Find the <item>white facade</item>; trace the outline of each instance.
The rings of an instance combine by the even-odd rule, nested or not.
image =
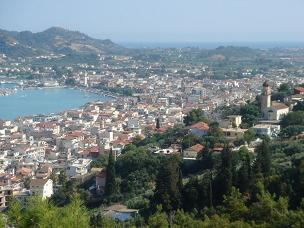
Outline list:
[[[31,182],[30,186],[30,190],[31,194],[36,195],[38,195],[42,196],[43,199],[51,197],[53,194],[53,181],[50,179],[33,179]]]
[[[67,169],[67,173],[69,177],[72,177],[79,176],[87,174],[90,168],[90,164],[92,160],[90,159],[78,159],[74,161],[69,165],[68,165]]]
[[[259,137],[263,135],[271,137],[275,137],[279,134],[280,130],[280,125],[263,124],[258,124],[253,127],[253,129]]]

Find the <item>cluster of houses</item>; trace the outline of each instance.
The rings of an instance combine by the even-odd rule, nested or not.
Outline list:
[[[119,97],[115,101],[99,102],[91,102],[78,109],[68,110],[58,114],[38,115],[18,118],[14,121],[0,120],[0,208],[6,208],[9,197],[15,197],[23,201],[28,196],[34,194],[40,195],[44,198],[50,197],[56,189],[56,184],[51,179],[51,173],[58,174],[63,171],[70,179],[82,179],[91,174],[91,162],[98,158],[100,154],[107,154],[111,149],[114,153],[115,157],[119,156],[126,145],[132,142],[135,137],[141,137],[156,132],[161,133],[177,124],[182,124],[184,115],[191,109],[204,106],[203,101],[207,95],[205,89],[193,86],[191,91],[189,84],[182,80],[179,89],[181,96],[174,94],[164,94],[155,89],[156,96],[151,96],[148,92],[129,97]],[[271,88],[268,82],[264,82],[261,94],[261,109],[263,116],[259,123],[253,127],[257,135],[267,135],[271,137],[276,136],[280,130],[279,121],[289,112],[290,108],[282,103],[271,101]],[[242,137],[247,130],[240,128],[242,117],[237,115],[232,115],[219,122],[225,137],[232,140]],[[167,148],[151,148],[151,153],[168,155],[181,152],[184,159],[196,159],[198,154],[203,150],[203,146],[199,144],[190,147],[182,151],[180,144],[174,144]],[[200,122],[187,127],[189,133],[199,136],[208,134],[209,128],[208,124]],[[96,183],[94,187],[99,191],[103,191],[105,184],[105,171],[101,170],[96,173]],[[292,101],[296,102],[304,98],[304,88],[295,88],[295,94],[291,96]],[[220,146],[213,148],[214,152],[219,152],[224,148]],[[168,86],[160,81],[160,86]],[[190,98],[196,96],[198,100]],[[174,82],[169,85],[174,86]]]
[[[263,82],[263,87],[261,95],[261,103],[260,110],[261,108],[262,118],[258,122],[258,124],[254,125],[252,128],[257,136],[277,137],[280,132],[280,122],[284,116],[288,114],[292,109],[293,105],[300,101],[304,101],[304,87],[298,87],[294,88],[294,93],[288,98],[291,105],[289,106],[281,102],[276,101],[272,101],[271,94],[272,94],[271,87],[268,81]],[[245,132],[249,129],[240,128],[242,121],[242,116],[238,115],[229,115],[226,120],[220,120],[220,126],[222,131],[225,138],[232,141],[243,137]],[[184,159],[194,160],[197,159],[199,153],[203,152],[204,146],[200,144],[196,144],[184,150],[182,154]],[[203,122],[199,122],[192,125],[188,127],[190,133],[199,136],[208,135],[209,125]],[[224,148],[220,145],[213,148],[213,152],[221,152]],[[248,148],[252,151],[254,151],[254,148]]]
[[[127,144],[131,143],[134,137],[142,137],[149,133],[157,131],[162,132],[178,123],[182,123],[183,117],[182,109],[172,104],[165,107],[159,103],[151,104],[132,98],[121,98],[114,101],[104,102],[92,102],[78,109],[68,110],[58,114],[38,115],[18,118],[14,121],[0,120],[0,208],[5,209],[9,198],[14,197],[23,201],[28,195],[38,194],[45,198],[51,196],[56,189],[56,185],[50,178],[52,173],[58,175],[63,170],[70,179],[82,179],[91,173],[91,162],[97,159],[100,154],[107,154],[111,149],[117,158]],[[99,171],[96,177],[96,189],[103,191],[105,180],[104,171]],[[156,122],[159,123],[156,129]]]

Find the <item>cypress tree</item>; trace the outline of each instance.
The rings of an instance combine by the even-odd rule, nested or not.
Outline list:
[[[238,172],[238,183],[237,183],[241,193],[248,191],[250,182],[251,180],[251,170],[250,157],[248,151],[243,159],[242,157],[242,165]]]
[[[108,164],[106,170],[106,179],[105,190],[105,194],[106,196],[110,196],[116,193],[116,179],[115,166],[115,162],[112,150],[112,148],[109,154]]]
[[[223,199],[223,195],[227,194],[230,189],[232,186],[232,154],[227,144],[221,154],[221,164],[220,169],[215,181],[214,195],[214,199],[217,204],[221,203]]]
[[[221,174],[224,180],[223,185],[224,194],[226,194],[230,189],[232,185],[232,171],[231,173],[232,165],[232,154],[228,146],[225,146],[224,150],[221,155],[222,161],[221,170]]]
[[[212,169],[213,167],[213,160],[212,155],[210,151],[210,144],[211,143],[207,142],[204,148],[200,154],[198,155],[202,157],[201,158],[203,169]]]
[[[172,156],[164,161],[164,163],[159,172],[157,176],[155,194],[154,193],[153,203],[155,207],[158,205],[162,205],[163,210],[169,215],[170,215],[172,211],[179,209],[181,206],[181,194],[182,184],[181,173],[179,165],[179,160],[176,156]]]
[[[257,169],[261,169],[260,170],[263,175],[263,177],[265,177],[269,176],[271,168],[271,157],[269,144],[269,140],[265,139],[264,139],[261,144],[261,145],[258,146],[257,150],[256,165],[255,163]]]
[[[160,129],[161,125],[160,127],[160,119],[158,118],[156,118],[156,129]]]

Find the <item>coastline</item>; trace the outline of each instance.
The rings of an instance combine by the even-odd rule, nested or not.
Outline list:
[[[20,112],[20,116],[18,113],[12,113],[10,118],[4,111],[4,114],[0,119],[16,120],[18,118],[35,116],[40,115],[52,115],[56,114],[56,115],[68,110],[80,108],[92,102],[107,102],[115,100],[119,98],[120,97],[115,94],[104,91],[99,90],[101,89],[86,88],[79,86],[68,86],[64,85],[52,86],[41,87],[37,86],[29,86],[25,85],[23,86],[15,85],[17,86],[12,89],[15,93],[30,90],[43,90],[48,89],[46,90],[57,89],[66,89],[77,90],[88,94],[84,97],[90,96],[89,94],[94,94],[101,97],[97,98],[91,98],[93,99],[88,101],[88,99],[83,103],[79,104],[74,107],[67,107],[61,110],[56,110],[56,108],[52,111],[47,111],[42,108],[42,110],[38,110],[33,113],[23,114],[25,113]],[[8,106],[10,105],[3,103],[4,107]],[[104,101],[102,97],[105,97]],[[8,96],[12,94],[11,92]],[[26,102],[30,102],[32,101],[28,101]],[[42,99],[45,100],[46,98]],[[18,104],[15,105],[18,106]],[[5,109],[2,110],[5,111]]]

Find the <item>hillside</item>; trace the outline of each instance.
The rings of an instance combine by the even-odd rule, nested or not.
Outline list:
[[[29,31],[13,32],[0,29],[0,53],[4,54],[10,57],[28,57],[49,54],[60,54],[71,55],[76,54],[81,55],[119,53],[125,49],[108,39],[103,40],[95,39],[77,31],[72,31],[58,27],[52,27],[42,32],[33,33]]]

